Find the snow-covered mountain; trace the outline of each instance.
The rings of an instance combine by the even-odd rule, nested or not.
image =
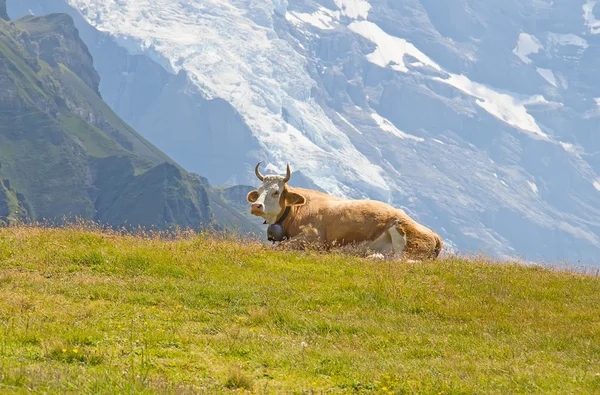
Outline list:
[[[252,170],[257,160],[267,160],[271,171],[281,171],[288,161],[299,174],[297,180],[338,195],[379,199],[402,207],[416,219],[439,232],[446,241],[464,251],[482,249],[499,256],[520,255],[530,260],[567,260],[589,264],[600,264],[600,78],[600,4],[589,0],[85,0],[7,0],[12,18],[29,13],[68,12],[73,16],[95,60],[101,78],[100,91],[107,102],[137,130],[189,170],[203,174],[215,183],[255,183]]]

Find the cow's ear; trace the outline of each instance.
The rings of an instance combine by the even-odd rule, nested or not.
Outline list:
[[[292,192],[288,192],[286,195],[286,199],[287,205],[294,206],[300,206],[305,204],[306,203],[306,199],[303,195],[296,193]]]
[[[254,191],[249,192],[247,196],[247,201],[250,203],[254,203],[258,199],[259,195],[257,190],[252,190]]]

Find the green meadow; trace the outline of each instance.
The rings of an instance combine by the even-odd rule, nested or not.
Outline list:
[[[600,279],[595,276],[539,267],[449,257],[432,262],[410,263],[368,260],[337,253],[281,251],[254,241],[183,232],[170,236],[148,232],[134,235],[77,226],[55,229],[15,226],[0,229],[0,393],[154,394],[221,393],[294,394],[508,394],[517,393],[600,394]]]

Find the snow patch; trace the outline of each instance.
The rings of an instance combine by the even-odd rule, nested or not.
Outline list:
[[[526,33],[520,33],[517,43],[516,47],[513,49],[513,53],[521,59],[521,61],[527,64],[531,64],[532,60],[528,58],[528,55],[538,53],[543,47],[539,40],[536,37]]]
[[[445,143],[437,139],[432,139],[433,141],[439,144],[444,145],[445,145]]]
[[[557,45],[565,46],[570,45],[577,46],[586,49],[589,47],[587,40],[574,34],[568,34],[548,33],[548,40],[550,44]]]
[[[336,113],[341,120],[353,129],[357,133],[362,135],[363,133],[359,130],[353,125],[343,116],[340,113],[336,112]]]
[[[472,81],[463,75],[454,75],[452,73],[448,79],[436,78],[434,79],[452,86],[476,98],[476,103],[490,114],[512,126],[540,137],[547,140],[549,139],[547,135],[543,133],[533,117],[526,111],[525,104],[531,104],[533,99],[536,103],[543,102],[547,102],[543,97],[538,95],[527,100],[519,100],[509,94],[497,92],[487,86]]]
[[[537,185],[535,183],[528,181],[527,182],[529,185],[534,194],[538,195],[539,193],[539,191]]]
[[[551,108],[557,108],[565,106],[564,105],[564,104],[559,102],[549,101],[543,96],[538,94],[539,95],[534,95],[525,99],[521,101],[522,104],[528,106],[545,106]]]
[[[594,98],[595,101],[597,106],[600,107],[600,97],[596,98]]]
[[[557,81],[555,76],[552,70],[537,67],[536,70],[540,76],[542,76],[547,82],[556,87],[558,87]]]
[[[597,20],[594,14],[594,9],[596,5],[597,1],[595,0],[588,0],[583,6],[583,17],[586,25],[590,30],[591,34],[600,34],[600,20]]]
[[[286,20],[287,20],[295,25],[309,24],[319,29],[324,30],[331,30],[335,28],[334,23],[334,16],[331,15],[331,11],[322,8],[317,11],[311,14],[306,13],[294,12],[286,12]]]
[[[335,3],[341,11],[341,13],[349,18],[354,19],[367,19],[369,11],[372,8],[369,2],[365,0],[334,0]]]
[[[577,149],[576,148],[573,144],[560,141],[559,143],[564,150],[570,153],[575,154],[577,153]]]
[[[525,104],[531,104],[533,100],[540,102],[546,101],[541,95],[522,101],[504,93],[499,93],[484,85],[472,81],[465,76],[448,73],[449,78],[434,77],[434,79],[452,86],[478,99],[476,103],[487,112],[505,122],[524,131],[532,133],[543,138],[548,139],[547,135],[543,133],[533,117],[526,111]],[[445,72],[440,66],[412,44],[405,40],[388,34],[375,24],[368,21],[353,22],[349,27],[352,31],[372,41],[377,47],[375,51],[367,56],[367,60],[381,67],[389,66],[394,70],[406,73],[409,71],[404,62],[404,55],[411,55],[422,63],[433,68],[438,71]]]
[[[371,116],[375,121],[381,129],[398,137],[402,139],[409,139],[420,142],[424,142],[424,139],[403,132],[397,129],[390,121],[376,113],[372,113]]]
[[[391,64],[391,68],[397,71],[406,73],[409,71],[405,64],[404,59],[405,55],[410,55],[417,59],[421,64],[430,66],[439,71],[442,71],[441,67],[413,45],[406,40],[390,35],[384,31],[375,23],[367,21],[354,22],[349,25],[349,29],[375,43],[377,47],[375,51],[367,56],[367,60],[379,66],[384,68]],[[416,62],[411,65],[416,65]]]
[[[593,185],[599,192],[600,190],[600,178],[596,179],[598,180],[593,181]]]

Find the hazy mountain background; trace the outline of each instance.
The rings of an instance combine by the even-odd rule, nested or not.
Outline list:
[[[62,13],[38,17],[28,16],[9,23],[5,14],[0,23],[0,222],[20,220],[54,221],[59,223],[65,219],[86,218],[117,226],[139,226],[165,228],[175,225],[196,228],[221,228],[232,225],[245,231],[259,230],[226,202],[227,196],[199,176],[188,173],[122,121],[99,96],[98,87],[100,79],[86,46],[81,40],[70,16]]]
[[[8,0],[8,14],[13,18],[61,11],[71,15],[94,60],[99,77],[98,91],[109,106],[127,123],[189,171],[204,175],[214,185],[256,184],[252,171],[257,160],[267,160],[270,171],[281,171],[289,161],[297,172],[293,182],[352,198],[371,197],[405,208],[411,216],[439,232],[449,245],[472,250],[483,249],[498,256],[523,255],[529,260],[550,259],[596,264],[600,261],[600,82],[596,66],[600,63],[600,7],[592,0],[443,0],[319,0],[312,1],[196,0]]]

